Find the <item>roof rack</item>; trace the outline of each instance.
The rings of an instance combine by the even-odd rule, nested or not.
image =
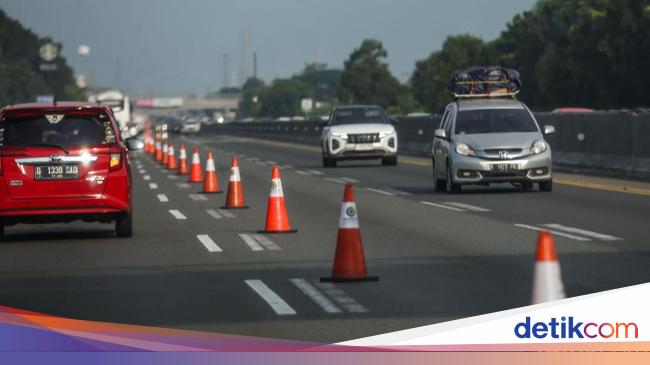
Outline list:
[[[492,98],[505,97],[515,98],[517,94],[521,91],[522,84],[517,70],[509,69],[499,66],[488,66],[486,67],[471,67],[464,70],[454,71],[450,77],[450,86],[449,90],[456,99]]]

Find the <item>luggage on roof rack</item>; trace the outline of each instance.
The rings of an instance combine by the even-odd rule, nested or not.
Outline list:
[[[453,72],[450,78],[450,92],[457,98],[480,98],[503,97],[513,97],[520,92],[522,84],[520,79],[519,72],[513,69],[509,69],[499,66],[489,66],[487,67],[471,67],[466,69]]]

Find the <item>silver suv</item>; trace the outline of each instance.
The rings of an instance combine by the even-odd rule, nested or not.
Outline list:
[[[541,130],[532,113],[523,103],[514,99],[482,99],[466,100],[462,99],[451,103],[446,107],[440,126],[436,131],[432,146],[433,162],[433,179],[436,192],[446,190],[452,193],[460,193],[462,185],[470,184],[511,183],[524,189],[531,189],[534,183],[538,183],[540,191],[552,191],[552,163],[550,147],[543,136],[555,132],[554,126],[546,126]]]
[[[321,139],[323,167],[336,167],[337,161],[357,159],[381,159],[383,165],[397,165],[398,134],[393,125],[396,121],[389,118],[380,106],[350,106],[338,107],[333,110],[329,120],[323,130]]]

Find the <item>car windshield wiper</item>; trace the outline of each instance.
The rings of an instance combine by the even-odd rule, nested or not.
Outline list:
[[[48,147],[57,148],[61,150],[66,154],[69,154],[69,152],[67,149],[60,145],[55,144],[39,143],[37,144],[30,144],[26,147]]]

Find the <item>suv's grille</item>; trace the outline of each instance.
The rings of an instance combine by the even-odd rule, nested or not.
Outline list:
[[[355,144],[364,143],[371,143],[378,142],[380,141],[378,132],[374,134],[348,134],[348,142],[351,143]]]

